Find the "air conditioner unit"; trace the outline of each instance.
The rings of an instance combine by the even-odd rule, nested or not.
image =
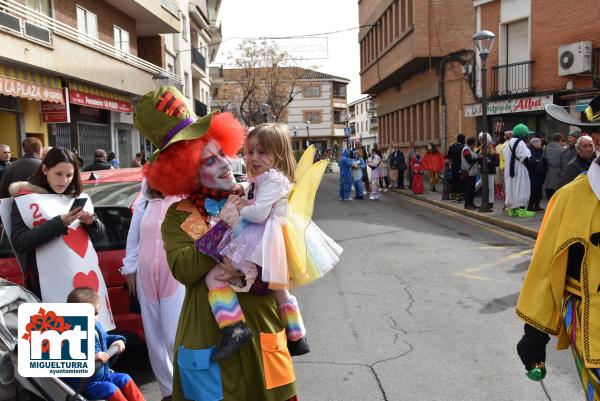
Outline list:
[[[592,61],[591,62],[592,54],[592,41],[582,41],[574,43],[560,46],[558,50],[558,72],[559,76],[564,76],[583,73],[591,71]]]

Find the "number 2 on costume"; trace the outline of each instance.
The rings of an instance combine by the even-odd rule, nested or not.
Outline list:
[[[36,227],[46,222],[47,220],[43,218],[42,219],[42,215],[39,211],[39,206],[37,203],[33,203],[29,205],[29,209],[33,210],[33,217],[34,221],[33,223],[33,227]],[[38,219],[40,220],[35,220]]]

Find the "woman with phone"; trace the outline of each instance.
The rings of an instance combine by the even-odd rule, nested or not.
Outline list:
[[[55,147],[50,149],[34,176],[27,182],[15,182],[8,188],[13,200],[11,214],[10,241],[15,253],[20,254],[21,267],[24,272],[25,286],[45,302],[65,302],[68,294],[76,287],[89,287],[98,292],[104,303],[100,315],[103,325],[108,324],[107,331],[115,327],[110,312],[105,284],[98,266],[98,260],[90,241],[101,240],[105,233],[105,227],[93,212],[93,207],[87,195],[83,194],[78,161],[72,152],[62,147]]]

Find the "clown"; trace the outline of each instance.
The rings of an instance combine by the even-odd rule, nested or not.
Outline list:
[[[600,400],[600,385],[598,373],[600,366],[600,273],[598,269],[600,265],[600,158],[596,158],[587,174],[583,174],[556,192],[548,204],[535,246],[532,259],[519,297],[516,313],[525,323],[524,334],[517,346],[518,353],[528,372],[528,377],[534,380],[542,380],[546,375],[545,358],[545,349],[550,334],[558,336],[557,349],[571,348],[587,401]],[[572,118],[566,110],[556,105],[547,105],[546,110],[551,117],[566,124],[596,129],[600,128],[600,115],[597,110],[589,115],[590,123],[583,123]]]
[[[273,294],[257,295],[251,291],[238,294],[240,304],[244,310],[246,323],[256,334],[249,343],[228,359],[218,362],[211,360],[215,347],[220,341],[221,333],[211,311],[204,276],[216,263],[212,257],[197,250],[196,241],[221,225],[232,222],[233,205],[237,198],[232,191],[240,189],[232,174],[230,157],[235,156],[243,143],[245,129],[228,113],[214,114],[198,119],[190,112],[179,91],[172,87],[163,87],[142,97],[136,109],[136,125],[145,136],[159,147],[143,171],[149,186],[167,196],[188,194],[182,200],[174,203],[166,213],[162,227],[162,236],[168,264],[175,279],[185,286],[186,295],[181,312],[175,343],[172,400],[255,400],[280,401],[296,399],[295,373],[285,342],[280,346],[280,334],[284,329]],[[243,277],[227,260],[220,265],[224,272],[220,278],[225,282]]]
[[[502,151],[504,156],[505,164],[504,176],[506,196],[505,204],[508,211],[509,216],[530,217],[536,213],[525,210],[529,202],[531,189],[530,186],[530,181],[526,164],[531,156],[531,153],[524,141],[528,133],[528,127],[523,124],[518,124],[513,128],[512,137]]]

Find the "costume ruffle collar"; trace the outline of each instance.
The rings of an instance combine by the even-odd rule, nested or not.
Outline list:
[[[593,161],[588,171],[588,178],[590,185],[598,200],[600,201],[600,156]]]

